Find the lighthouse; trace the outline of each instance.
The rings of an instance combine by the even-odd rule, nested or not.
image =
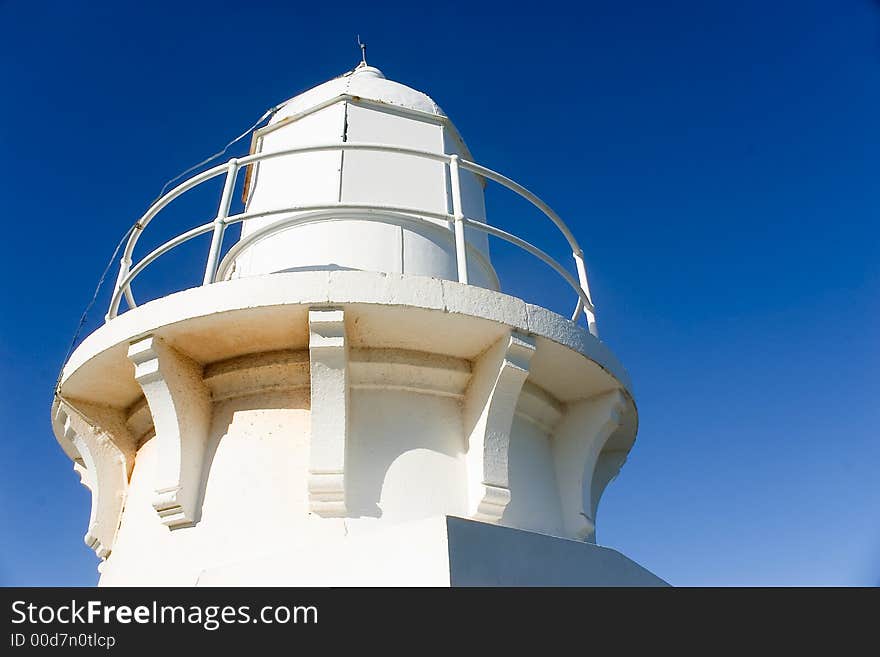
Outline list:
[[[662,585],[663,581],[619,552],[596,543],[597,512],[602,493],[624,464],[637,434],[637,409],[626,370],[600,338],[582,250],[573,231],[546,202],[502,173],[504,163],[479,163],[437,102],[362,62],[357,68],[274,107],[267,124],[253,131],[250,153],[198,172],[159,198],[135,224],[124,245],[104,324],[84,339],[63,366],[51,411],[54,434],[92,496],[85,541],[99,556],[100,585],[460,586],[465,585]],[[571,299],[571,313],[563,317],[507,288],[492,265],[491,243],[499,240],[515,246],[523,268],[549,267]],[[555,231],[568,254],[558,261],[487,212],[484,195],[489,184],[529,202],[542,231]],[[138,277],[185,243],[199,253],[199,279],[179,279],[174,292],[154,299],[139,297]],[[187,226],[163,223],[173,200],[216,185],[219,195]],[[150,251],[140,238],[160,226],[176,235]]]

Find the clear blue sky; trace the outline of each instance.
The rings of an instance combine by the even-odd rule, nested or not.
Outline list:
[[[603,337],[633,377],[642,423],[630,461],[605,495],[598,519],[600,542],[616,548],[677,585],[880,584],[880,461],[877,328],[880,293],[880,5],[870,0],[635,1],[474,5],[345,3],[142,3],[35,2],[0,0],[0,144],[4,239],[0,267],[0,584],[94,584],[96,559],[82,542],[90,500],[50,431],[51,390],[74,326],[120,234],[140,215],[165,180],[218,149],[272,105],[357,64],[356,33],[368,43],[370,62],[395,79],[430,93],[457,124],[477,160],[526,184],[555,206],[584,243]],[[507,291],[558,309],[570,308],[563,283],[499,246],[492,252]],[[489,196],[490,220],[565,256],[564,246],[527,207]],[[146,285],[186,287],[198,281],[204,250],[197,259]],[[168,235],[211,218],[200,214],[182,218]],[[96,328],[107,305],[103,294],[88,324]]]

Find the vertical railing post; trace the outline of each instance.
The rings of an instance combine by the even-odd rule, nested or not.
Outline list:
[[[121,272],[120,285],[128,276],[132,263],[131,259],[124,255],[120,267]],[[123,291],[124,296],[130,310],[137,306],[134,299],[130,284],[130,282],[125,284]],[[124,269],[124,274],[122,273]]]
[[[119,270],[111,298],[110,306],[104,320],[109,321],[117,316],[121,298],[121,284],[128,275],[130,269],[131,261],[125,254],[120,260]]]
[[[587,275],[582,250],[580,249],[572,253],[574,257],[578,274],[579,283],[583,292],[592,305],[592,297],[590,293]],[[591,334],[598,338],[598,333],[596,319],[595,315],[592,309],[584,306],[583,311],[587,321],[588,328]]]
[[[214,228],[203,281],[203,285],[213,283],[215,279],[219,260],[219,255],[222,245],[226,222],[230,210],[238,169],[238,161],[235,157],[228,162],[225,182],[217,214],[214,223]]]
[[[458,154],[452,154],[449,161],[450,181],[453,205],[454,229],[456,256],[458,283],[468,284],[468,270],[466,254],[466,246],[464,226],[464,216],[462,206],[459,164],[459,158]]]

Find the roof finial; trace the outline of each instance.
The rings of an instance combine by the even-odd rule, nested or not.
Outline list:
[[[361,50],[362,58],[362,63],[358,66],[367,66],[366,55],[366,44],[361,42],[359,34],[357,36],[357,42]]]

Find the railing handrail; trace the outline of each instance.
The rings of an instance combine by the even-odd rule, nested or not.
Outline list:
[[[452,158],[457,159],[461,167],[500,184],[526,199],[545,214],[560,230],[566,238],[574,253],[582,252],[576,239],[565,223],[552,208],[530,191],[504,175],[470,161],[461,159],[456,154],[443,154],[417,149],[374,143],[342,142],[311,145],[281,150],[256,153],[240,158],[233,158],[240,169],[256,163],[289,155],[325,152],[337,150],[360,150],[384,152],[415,156],[448,164]],[[124,254],[130,257],[140,234],[157,214],[173,200],[190,189],[227,171],[228,162],[202,172],[183,182],[155,201],[136,224],[136,229],[130,238]]]
[[[448,154],[377,143],[344,142],[309,145],[276,151],[256,153],[229,161],[206,170],[181,183],[152,203],[135,226],[123,252],[119,272],[107,316],[108,320],[116,316],[123,295],[131,308],[136,306],[131,289],[133,279],[159,256],[194,237],[213,231],[203,284],[213,283],[223,266],[219,259],[225,227],[232,224],[279,214],[339,210],[376,211],[426,222],[430,219],[449,223],[454,231],[459,282],[467,283],[467,256],[469,249],[463,232],[466,226],[508,241],[548,264],[569,283],[578,295],[578,303],[571,320],[576,321],[579,314],[584,313],[591,333],[596,334],[595,310],[591,300],[582,250],[573,234],[558,214],[534,193],[504,175],[453,154]],[[444,163],[449,171],[453,210],[451,214],[422,209],[367,203],[337,203],[293,206],[251,213],[228,214],[238,173],[242,169],[260,162],[291,155],[346,150],[373,151],[407,155]],[[460,168],[497,183],[527,200],[549,218],[565,237],[572,251],[578,275],[577,280],[554,259],[540,249],[513,234],[463,214],[459,173]],[[171,202],[193,188],[225,173],[226,177],[219,208],[214,220],[178,235],[155,249],[133,266],[132,255],[141,234],[150,222]],[[295,217],[271,224],[281,230],[296,224]],[[261,239],[266,237],[265,230],[260,230]],[[236,252],[241,252],[247,247],[243,244]]]

